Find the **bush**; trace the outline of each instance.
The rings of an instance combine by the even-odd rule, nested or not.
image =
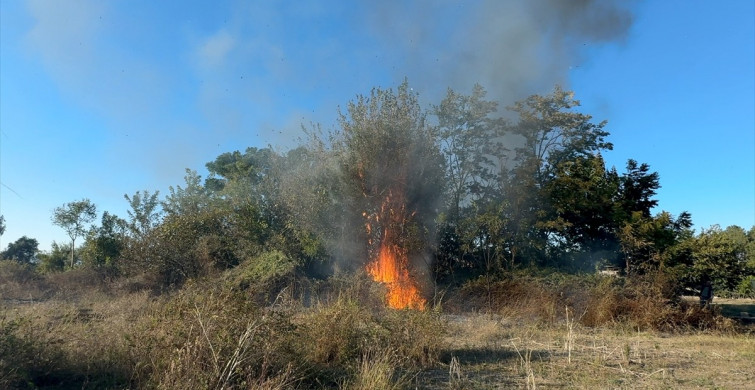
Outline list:
[[[290,336],[294,328],[287,316],[274,310],[261,310],[245,297],[243,293],[205,284],[191,283],[180,291],[138,328],[127,337],[131,359],[134,364],[138,387],[182,389],[187,388],[230,388],[259,386],[267,388],[286,388],[300,380],[298,359],[290,347]]]
[[[755,275],[749,275],[741,280],[737,287],[737,293],[742,296],[750,297],[751,298],[755,298]]]
[[[317,305],[304,313],[300,319],[303,338],[309,345],[304,346],[309,360],[321,366],[333,367],[345,367],[354,372],[363,357],[375,352],[375,346],[384,347],[383,353],[391,353],[404,369],[429,366],[437,360],[444,333],[444,327],[439,310],[415,311],[386,309],[383,300],[385,295],[381,284],[369,281],[365,282],[358,275],[350,287],[344,288],[334,301]]]
[[[32,389],[49,380],[58,370],[57,364],[62,356],[61,351],[48,344],[28,319],[17,319],[11,320],[4,316],[0,318],[0,388]]]
[[[45,278],[38,274],[31,265],[19,263],[13,260],[0,260],[0,298],[7,300],[37,300],[46,297],[49,293],[49,287],[46,282]]]
[[[619,279],[607,278],[597,285],[590,293],[588,308],[581,320],[582,324],[589,326],[602,326],[608,324],[627,324],[635,328],[650,330],[673,331],[691,329],[731,330],[733,326],[732,322],[724,318],[715,310],[709,307],[702,307],[695,302],[691,303],[675,300],[668,298],[667,293],[672,287],[667,286],[668,280],[662,277],[647,276],[630,279]]]

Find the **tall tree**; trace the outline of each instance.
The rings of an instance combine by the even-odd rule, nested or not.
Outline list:
[[[433,108],[433,114],[438,118],[438,129],[442,152],[445,158],[447,191],[449,195],[449,209],[450,219],[456,223],[461,213],[461,207],[485,195],[491,184],[497,184],[497,170],[502,163],[503,154],[506,150],[503,145],[504,121],[500,118],[491,117],[497,110],[497,102],[485,100],[486,92],[482,86],[476,84],[471,95],[462,95],[450,89],[439,105]]]
[[[0,258],[5,259],[14,260],[22,264],[32,264],[35,262],[38,251],[38,240],[23,236],[14,242],[9,244],[6,250],[0,253]]]
[[[615,212],[615,201],[619,188],[619,176],[615,170],[606,170],[603,157],[599,154],[595,156],[581,157],[561,162],[556,168],[552,179],[547,184],[545,189],[550,202],[549,214],[543,219],[542,226],[554,236],[553,241],[563,255],[562,259],[571,261],[575,266],[592,266],[595,262],[604,260],[610,263],[616,260],[618,248],[618,241],[616,237]]]
[[[138,191],[131,196],[124,194],[124,197],[128,202],[131,209],[127,210],[130,220],[128,223],[128,227],[132,233],[137,237],[143,237],[157,224],[161,214],[161,210],[159,209],[160,203],[158,199],[159,191],[155,191],[152,195],[149,191],[145,190],[144,192]]]
[[[4,233],[6,229],[5,221],[4,216],[0,215],[0,235],[1,237]]]
[[[349,211],[356,215],[362,226],[365,218],[372,216],[386,224],[393,220],[408,224],[417,224],[422,227],[417,231],[424,234],[434,221],[441,198],[443,186],[443,162],[435,132],[426,122],[424,113],[418,104],[418,98],[405,81],[396,91],[374,88],[369,96],[361,95],[348,104],[346,113],[341,112],[339,121],[341,130],[336,148],[339,157],[350,204]],[[391,213],[399,216],[392,218]]]
[[[434,226],[443,191],[443,160],[434,129],[426,123],[425,114],[419,105],[417,95],[409,87],[408,82],[404,82],[396,90],[372,89],[370,96],[360,96],[348,104],[346,112],[339,113],[340,132],[335,135],[335,147],[341,169],[346,204],[344,208],[350,215],[350,242],[362,243],[352,258],[368,261],[368,270],[375,280],[387,283],[389,291],[388,302],[392,307],[422,306],[424,301],[420,298],[416,279],[409,276],[418,269],[411,264],[427,257],[430,247],[430,237],[434,237]]]
[[[603,129],[607,122],[593,123],[591,116],[572,110],[580,105],[579,101],[574,99],[574,92],[566,91],[557,86],[551,94],[546,96],[532,95],[508,108],[518,115],[518,122],[512,127],[512,132],[522,137],[524,145],[516,149],[516,158],[519,164],[533,164],[538,186],[542,187],[560,163],[578,157],[588,157],[604,150],[612,150],[613,145],[605,140],[609,133]]]
[[[643,217],[648,218],[651,216],[651,211],[659,202],[653,198],[660,187],[659,180],[659,174],[656,172],[650,172],[650,167],[647,163],[639,164],[631,158],[627,163],[625,172],[620,179],[620,192],[618,202],[620,207],[623,212],[622,216],[625,220],[634,212],[640,212]]]
[[[170,216],[185,214],[196,214],[208,207],[213,193],[206,186],[202,185],[201,176],[195,171],[187,168],[184,178],[185,182],[185,186],[169,187],[169,194],[162,203],[162,207],[166,214]]]
[[[575,110],[580,104],[572,92],[556,87],[552,93],[544,96],[534,94],[508,108],[519,117],[509,131],[520,138],[512,140],[520,145],[515,150],[513,168],[503,176],[504,213],[508,232],[511,236],[511,256],[535,248],[536,252],[528,254],[530,261],[544,262],[552,259],[552,228],[549,223],[554,212],[548,186],[557,174],[560,164],[580,158],[589,160],[604,150],[611,150],[613,145],[605,140],[609,133],[604,130],[606,122],[594,123],[591,116]]]
[[[73,268],[75,259],[75,244],[76,238],[85,234],[87,229],[86,225],[94,221],[97,215],[96,210],[96,206],[88,199],[81,199],[83,200],[67,203],[60,207],[54,209],[52,220],[54,224],[64,229],[71,240],[71,248],[70,267]]]

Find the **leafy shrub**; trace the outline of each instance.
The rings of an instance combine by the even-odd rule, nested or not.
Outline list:
[[[741,280],[737,287],[737,293],[743,296],[747,296],[755,299],[755,275],[749,275]]]

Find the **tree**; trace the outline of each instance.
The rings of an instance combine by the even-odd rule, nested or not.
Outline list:
[[[4,233],[6,229],[5,221],[4,216],[0,215],[0,235],[1,237]]]
[[[441,148],[445,161],[450,220],[454,223],[460,218],[462,204],[468,205],[472,201],[490,193],[491,185],[498,184],[496,172],[502,163],[504,148],[502,141],[505,126],[502,119],[490,117],[497,111],[497,103],[485,100],[486,92],[482,86],[476,84],[471,95],[461,95],[449,89],[446,96],[439,105],[433,108],[433,112],[438,119],[438,130],[441,143]]]
[[[344,210],[349,216],[345,234],[350,243],[359,243],[351,258],[358,260],[353,265],[361,266],[367,260],[367,270],[376,280],[387,283],[389,291],[388,302],[393,307],[421,306],[425,300],[420,299],[416,279],[409,276],[417,269],[411,265],[423,260],[429,266],[430,238],[434,236],[435,221],[442,198],[444,183],[444,164],[435,130],[426,124],[425,115],[418,104],[418,98],[405,81],[396,90],[372,89],[370,96],[360,96],[348,104],[346,112],[339,112],[340,133],[334,134],[334,146],[342,173],[341,182],[344,187]]]
[[[63,228],[71,239],[71,248],[70,267],[73,268],[75,259],[75,240],[86,233],[86,225],[92,222],[97,217],[96,206],[88,199],[83,199],[79,201],[72,202],[64,204],[62,207],[54,208],[52,220],[54,224]]]
[[[133,235],[137,237],[143,237],[152,229],[156,226],[161,214],[159,209],[160,203],[158,200],[159,190],[152,194],[145,190],[144,192],[138,191],[130,197],[124,193],[124,197],[128,202],[131,209],[126,211],[131,219],[128,223],[128,227]]]
[[[557,259],[559,242],[555,239],[553,221],[558,205],[554,205],[550,196],[555,190],[548,185],[559,174],[564,174],[564,163],[577,161],[578,157],[587,162],[604,150],[611,150],[613,145],[605,140],[609,133],[603,129],[607,122],[593,123],[592,117],[574,110],[581,103],[574,99],[574,93],[557,87],[547,96],[533,95],[508,108],[519,118],[507,131],[519,137],[511,141],[521,144],[514,151],[513,166],[502,175],[502,210],[505,226],[502,233],[508,236],[508,250],[512,265],[516,256],[534,263],[545,263]]]
[[[657,205],[658,201],[652,198],[656,195],[656,190],[660,188],[659,179],[659,174],[656,172],[651,172],[648,164],[644,163],[639,165],[635,160],[631,159],[627,161],[626,173],[622,175],[620,182],[620,191],[618,203],[622,212],[621,218],[628,219],[633,212],[641,212],[642,216],[646,218],[651,217],[651,209]]]
[[[552,180],[548,182],[545,189],[551,205],[548,215],[542,224],[553,236],[552,240],[559,250],[564,260],[571,260],[576,267],[593,266],[600,261],[615,262],[617,255],[618,245],[614,215],[615,201],[619,187],[619,177],[615,169],[606,170],[603,159],[600,154],[595,156],[581,157],[561,162],[555,169]]]
[[[36,256],[38,252],[38,243],[36,239],[29,238],[25,236],[23,236],[14,242],[9,244],[6,250],[0,253],[0,258],[10,260],[14,260],[22,264],[34,264],[36,261]]]
[[[694,238],[692,255],[693,259],[692,269],[696,280],[700,282],[707,280],[713,283],[717,289],[734,290],[747,273],[747,253],[748,239],[746,231],[738,226],[731,226],[722,230],[719,226],[714,226],[709,229],[701,231],[699,235]]]
[[[533,164],[537,183],[541,187],[561,162],[571,160],[577,157],[588,157],[604,150],[612,150],[613,145],[604,139],[610,134],[603,129],[607,122],[591,123],[592,117],[572,110],[580,105],[579,101],[574,99],[574,92],[566,91],[557,86],[551,94],[546,96],[534,95],[516,103],[509,109],[518,114],[518,122],[512,127],[512,132],[522,137],[524,146],[516,149],[516,159],[520,165]]]
[[[365,219],[374,218],[387,226],[392,223],[418,226],[418,232],[426,233],[434,222],[443,190],[443,161],[434,130],[426,124],[425,116],[418,103],[416,94],[412,92],[405,80],[396,91],[374,88],[369,97],[361,95],[348,104],[346,113],[341,112],[339,120],[341,131],[337,136],[336,150],[343,175],[342,182],[347,192],[348,211],[354,216],[358,226],[364,226]],[[379,238],[373,242],[379,244]]]
[[[178,186],[174,187],[170,185],[169,190],[170,193],[162,203],[162,207],[167,215],[178,215],[183,214],[198,213],[209,207],[212,193],[207,187],[202,185],[201,180],[201,176],[195,171],[187,168],[184,178],[185,182],[185,187]]]
[[[64,270],[66,264],[66,260],[70,257],[70,244],[59,244],[53,241],[50,251],[41,253],[38,255],[39,261],[39,271],[43,273],[49,273],[60,272]]]
[[[88,233],[86,240],[83,246],[81,256],[85,265],[95,267],[106,265],[111,265],[120,255],[125,245],[126,221],[106,211],[102,214],[100,227],[93,226]]]
[[[622,253],[625,263],[627,275],[646,274],[652,271],[663,270],[667,267],[682,263],[686,260],[674,258],[674,248],[680,243],[691,236],[692,219],[690,213],[682,212],[675,218],[669,213],[664,211],[650,218],[644,216],[643,211],[634,211],[629,220],[625,222],[618,232]]]
[[[206,164],[210,176],[207,181],[206,186],[212,190],[222,190],[229,182],[248,183],[254,186],[260,183],[266,175],[269,170],[272,160],[276,157],[276,153],[270,148],[259,148],[250,147],[245,150],[244,155],[237,151],[222,154],[213,161]]]

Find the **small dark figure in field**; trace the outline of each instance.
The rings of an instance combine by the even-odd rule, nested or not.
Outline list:
[[[713,297],[713,289],[712,285],[710,281],[705,281],[701,289],[700,296],[700,302],[701,306],[705,306],[709,305],[712,301]]]

